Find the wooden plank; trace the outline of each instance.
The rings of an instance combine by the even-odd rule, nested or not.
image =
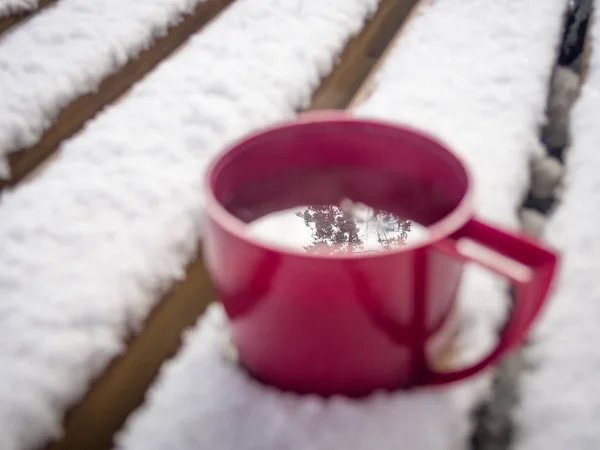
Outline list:
[[[349,108],[354,108],[367,99],[372,91],[374,86],[374,79],[376,74],[381,68],[386,59],[390,53],[396,42],[398,42],[406,29],[406,25],[410,23],[412,20],[431,0],[418,0],[417,4],[413,7],[403,23],[397,30],[395,34],[380,55],[376,63],[372,67],[370,71],[348,105]]]
[[[309,110],[320,109],[337,109],[346,108],[356,93],[363,84],[367,75],[375,71],[374,67],[378,64],[379,59],[385,56],[392,44],[399,36],[399,32],[404,22],[413,17],[416,6],[430,0],[382,0],[380,7],[373,17],[357,36],[350,40],[343,52],[336,67],[322,82],[313,97]],[[14,181],[6,182],[7,186],[19,182],[25,182],[35,176],[57,156],[55,151],[62,139],[68,137],[67,133],[61,133],[60,139],[53,139],[50,135],[45,143],[43,138],[36,146],[32,147],[30,155],[25,155],[27,151],[9,156]],[[77,116],[75,102],[70,108],[74,109],[70,115]],[[37,160],[35,153],[48,155]],[[20,162],[19,158],[30,159],[30,162]],[[0,180],[0,189],[4,186]],[[50,129],[46,134],[51,135]],[[81,129],[81,124],[76,130]],[[65,110],[65,116],[69,110]]]
[[[594,10],[595,6],[592,5],[590,13],[590,18],[587,27],[583,51],[581,58],[580,74],[582,83],[585,82],[587,75],[589,67],[589,62],[591,55],[591,51],[597,51],[592,49],[592,40],[591,31],[594,25]]]
[[[11,172],[11,180],[0,180],[0,189],[13,185],[20,181],[37,166],[54,153],[62,141],[80,130],[86,122],[106,106],[114,102],[126,92],[129,88],[164,59],[170,55],[186,41],[188,37],[199,30],[235,0],[207,0],[199,3],[192,15],[188,15],[176,25],[172,27],[166,35],[154,41],[153,45],[139,54],[137,58],[131,60],[120,70],[103,81],[96,92],[80,97],[64,109],[54,123],[44,134],[39,142],[33,146],[7,155]]]
[[[65,435],[61,440],[48,446],[46,450],[110,450],[112,443],[112,437],[121,427],[128,415],[142,403],[146,391],[152,382],[163,362],[176,353],[180,345],[180,334],[196,321],[214,297],[201,252],[188,267],[186,277],[174,286],[150,315],[142,331],[131,340],[125,352],[111,364],[103,376],[99,378],[82,401],[68,415],[65,422]],[[332,73],[324,79],[321,86],[314,95],[309,110],[340,108],[349,102],[363,80],[357,74],[367,75],[401,23],[397,17],[389,18],[384,16],[398,14],[403,11],[405,18],[416,0],[383,0],[378,11],[360,33],[348,43]]]
[[[130,341],[125,353],[114,361],[99,380],[94,384],[82,402],[73,408],[66,418],[64,438],[48,446],[48,450],[109,450],[112,446],[112,436],[122,425],[128,414],[142,402],[146,390],[156,375],[162,363],[175,353],[180,344],[180,335],[183,330],[193,324],[213,298],[209,280],[202,259],[198,257],[187,269],[186,278],[172,289],[150,315],[142,331]]]
[[[10,15],[2,18],[0,18],[0,35],[7,31],[11,28],[27,20],[45,8],[57,2],[57,0],[39,0],[37,8],[33,10]]]
[[[336,69],[327,76],[314,94],[310,109],[339,109],[347,107],[367,76],[387,49],[393,37],[417,4],[419,0],[382,0],[378,10],[361,32],[350,41],[342,54]]]

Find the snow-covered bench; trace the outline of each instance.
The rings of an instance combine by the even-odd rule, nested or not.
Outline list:
[[[29,178],[0,193],[0,358],[3,362],[0,379],[1,450],[30,450],[59,438],[50,448],[108,448],[112,434],[141,399],[161,362],[176,351],[181,331],[194,322],[209,300],[207,278],[197,252],[202,211],[197,190],[207,161],[230,140],[258,126],[294,115],[300,109],[344,106],[412,6],[414,0],[301,0],[237,0],[153,71],[141,78],[149,67],[141,63],[130,82],[142,80],[91,121],[77,135],[63,142],[54,159],[40,170],[29,172],[40,160],[35,158],[23,171]],[[100,95],[107,79],[119,79],[137,51],[172,25],[166,39],[176,30],[175,19],[201,4],[191,0],[156,0],[124,4],[113,0],[61,0],[7,31],[0,39],[0,74],[0,155],[26,155],[29,148],[58,142],[84,122],[104,100],[89,104],[90,92],[100,82]],[[68,126],[70,130],[50,138],[56,126]],[[194,27],[207,18],[195,12]]]
[[[229,4],[232,0],[148,0],[141,2],[123,2],[116,0],[102,0],[91,2],[84,0],[37,1],[11,0],[14,4],[45,7],[17,26],[13,23],[21,16],[8,16],[2,23],[13,26],[3,34],[0,46],[0,84],[2,91],[0,98],[0,187],[18,182],[40,162],[54,152],[62,140],[80,129],[86,121],[108,104],[116,100],[157,63],[175,50],[190,36]]]
[[[3,0],[0,4],[0,33],[2,33],[16,25],[26,20],[35,13],[57,1],[55,0]]]
[[[28,16],[30,14],[47,6],[57,0],[3,0],[0,4],[0,31],[7,29],[11,26]]]
[[[483,2],[476,0],[447,0],[427,3],[399,38],[383,66],[356,103],[355,114],[399,121],[428,130],[446,141],[468,162],[475,176],[477,212],[488,220],[514,228],[519,226],[517,211],[529,188],[529,160],[543,153],[538,132],[544,121],[549,81],[553,70],[566,2],[562,0],[507,2]],[[472,416],[474,409],[491,394],[493,371],[454,387],[387,394],[378,393],[361,400],[338,398],[326,400],[311,396],[298,397],[260,385],[223,359],[220,340],[226,325],[221,307],[215,304],[186,336],[184,347],[174,359],[165,365],[142,407],[131,418],[116,440],[118,450],[191,449],[201,448],[226,449],[387,449],[442,450],[466,448],[474,427]],[[464,328],[456,349],[455,362],[460,363],[482,352],[492,343],[509,301],[507,286],[484,271],[470,267],[460,294]]]

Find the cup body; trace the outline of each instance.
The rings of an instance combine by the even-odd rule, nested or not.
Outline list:
[[[512,256],[533,255],[523,263],[549,266],[534,289],[524,290],[539,298],[527,313],[536,312],[546,293],[554,268],[554,255],[518,238],[490,228],[480,229],[472,217],[470,177],[464,164],[445,146],[425,134],[398,125],[336,114],[307,116],[257,132],[232,145],[211,164],[206,180],[206,226],[204,250],[207,267],[230,321],[231,335],[243,365],[258,379],[280,388],[303,393],[363,395],[377,389],[392,389],[436,382],[432,366],[447,348],[455,330],[455,300],[466,258],[448,242],[472,227],[478,239],[501,242],[497,250],[514,249]],[[257,240],[247,233],[247,222],[282,208],[316,203],[327,204],[337,203],[345,196],[370,205],[381,201],[427,227],[427,238],[386,252],[321,254],[290,250]],[[475,367],[437,377],[444,382],[454,381],[483,369],[521,338],[530,323],[520,318],[511,330],[513,341],[502,341],[496,352]],[[509,269],[500,266],[497,271],[509,274]],[[376,176],[380,171],[388,177]]]

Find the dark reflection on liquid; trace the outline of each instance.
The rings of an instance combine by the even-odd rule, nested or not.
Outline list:
[[[405,245],[413,224],[410,220],[403,219],[387,211],[369,208],[363,205],[349,203],[341,206],[331,205],[315,205],[307,207],[303,212],[297,212],[296,216],[301,217],[305,224],[311,231],[313,242],[303,248],[310,253],[349,253],[387,251]],[[374,239],[380,245],[373,249]],[[369,245],[365,248],[366,240]]]
[[[413,221],[381,209],[371,208],[363,204],[345,200],[339,205],[313,205],[294,208],[266,215],[249,224],[251,234],[255,237],[271,243],[312,253],[329,254],[383,252],[397,248],[424,238],[428,229]]]

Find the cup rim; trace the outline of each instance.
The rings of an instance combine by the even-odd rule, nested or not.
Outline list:
[[[301,114],[291,119],[259,128],[228,144],[211,162],[207,168],[203,183],[205,204],[205,214],[233,236],[251,246],[292,257],[326,260],[338,260],[377,259],[395,256],[427,247],[455,233],[472,217],[473,189],[472,177],[468,167],[460,157],[439,139],[424,131],[400,123],[372,118],[357,117],[338,111],[320,111]],[[213,188],[213,181],[220,167],[244,144],[264,135],[303,125],[323,122],[373,125],[381,127],[392,128],[428,142],[444,150],[459,163],[465,174],[467,187],[464,194],[457,206],[448,214],[440,220],[426,227],[428,233],[426,238],[384,252],[346,253],[305,253],[280,245],[273,244],[254,237],[246,230],[247,224],[229,212],[216,197]]]

